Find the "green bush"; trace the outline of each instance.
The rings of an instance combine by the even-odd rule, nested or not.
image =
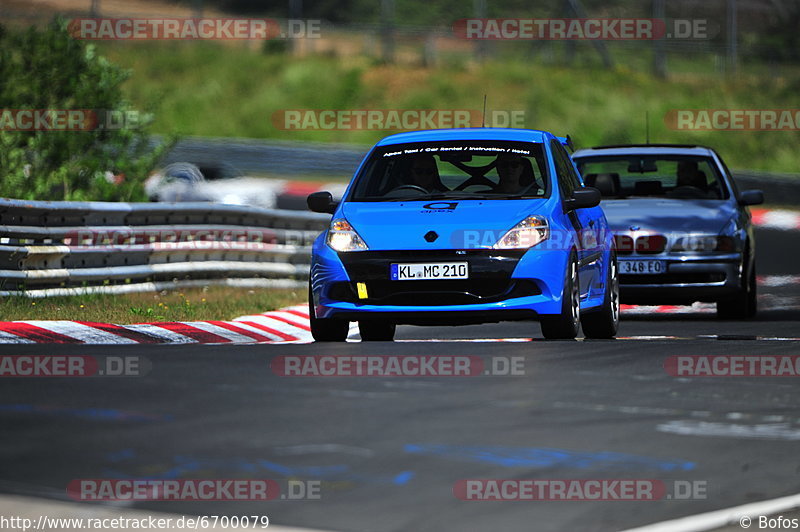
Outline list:
[[[5,112],[5,122],[0,123],[0,196],[24,199],[134,201],[145,200],[143,182],[169,143],[153,147],[147,130],[148,116],[132,108],[123,97],[121,86],[131,74],[95,53],[95,46],[72,38],[65,21],[57,18],[45,29],[30,28],[23,31],[9,31],[0,26],[0,112]],[[139,123],[128,121],[127,126],[75,131],[57,130],[15,131],[9,126],[8,116],[18,116],[12,110],[92,110],[96,117],[136,117]]]

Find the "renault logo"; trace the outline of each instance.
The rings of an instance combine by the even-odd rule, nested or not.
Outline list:
[[[431,243],[438,239],[439,235],[435,232],[434,231],[430,231],[424,235],[424,237],[426,241]]]

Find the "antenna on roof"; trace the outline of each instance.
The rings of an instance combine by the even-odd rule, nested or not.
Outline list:
[[[481,127],[487,127],[485,126],[486,108],[487,96],[488,95],[484,94],[483,106],[482,123]]]
[[[650,145],[650,141],[649,122],[649,113],[650,112],[646,111],[646,144]]]

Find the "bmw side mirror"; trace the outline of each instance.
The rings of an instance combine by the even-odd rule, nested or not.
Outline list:
[[[311,193],[307,198],[307,204],[310,210],[314,212],[321,213],[333,214],[339,203],[334,201],[331,193],[326,191]]]
[[[763,191],[755,189],[747,190],[740,192],[738,204],[742,206],[759,205],[764,203],[764,198]]]
[[[568,210],[573,210],[583,208],[589,208],[598,206],[601,201],[601,194],[598,189],[591,187],[582,187],[574,190],[572,199],[566,200],[566,206]]]

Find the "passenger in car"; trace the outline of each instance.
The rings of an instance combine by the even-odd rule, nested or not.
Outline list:
[[[493,192],[509,194],[514,194],[520,192],[521,186],[521,180],[523,173],[525,163],[531,164],[525,159],[516,155],[499,155],[496,160],[495,166],[499,177],[499,181]]]

